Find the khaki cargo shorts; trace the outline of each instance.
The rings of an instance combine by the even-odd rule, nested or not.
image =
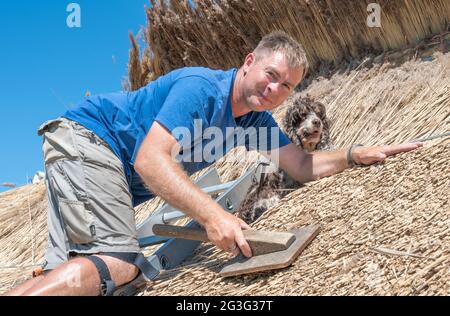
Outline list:
[[[104,252],[139,252],[132,199],[125,176],[122,163],[106,143],[95,134],[77,123],[64,118],[59,118],[42,124],[37,133],[43,136],[43,151],[45,166],[49,206],[48,217],[48,246],[45,256],[44,270],[50,270],[77,254],[90,254]]]

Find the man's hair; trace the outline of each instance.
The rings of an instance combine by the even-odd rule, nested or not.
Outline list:
[[[286,33],[282,31],[275,31],[263,37],[256,48],[255,47],[254,53],[256,56],[256,62],[263,58],[272,53],[280,51],[284,53],[287,59],[289,66],[296,68],[299,67],[304,67],[304,75],[305,75],[309,67],[305,51],[302,45]]]

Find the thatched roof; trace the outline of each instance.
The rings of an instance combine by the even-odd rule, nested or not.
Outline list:
[[[299,0],[264,0],[196,0],[192,1],[166,0],[152,0],[153,5],[147,9],[148,23],[144,33],[147,46],[141,54],[134,40],[130,55],[128,85],[133,91],[159,76],[181,66],[207,66],[211,68],[228,68],[240,66],[246,54],[253,50],[263,36],[275,30],[283,30],[303,44],[313,71],[327,65],[334,65],[375,52],[387,51],[416,45],[425,39],[446,30],[450,21],[450,2],[446,0],[382,0],[376,1],[381,7],[381,27],[368,27],[368,4],[374,1],[360,0],[315,0],[311,1]]]
[[[223,294],[227,295],[260,294],[449,294],[449,228],[450,140],[435,140],[416,152],[403,154],[376,166],[351,170],[335,176],[317,181],[285,197],[280,204],[266,213],[253,227],[260,229],[283,230],[313,223],[322,224],[322,231],[292,267],[284,270],[222,280],[216,273],[228,257],[208,245],[202,247],[178,269],[171,271],[142,293],[148,295],[171,294],[197,295]],[[345,147],[354,142],[369,144],[398,142],[450,131],[450,54],[439,53],[399,64],[386,62],[369,67],[365,64],[347,72],[338,72],[328,78],[318,77],[301,94],[309,94],[325,102],[332,123],[332,137],[337,147]],[[29,277],[34,266],[41,261],[46,244],[46,196],[44,184],[38,184],[20,188],[0,194],[0,293]],[[216,164],[224,182],[240,175],[248,164],[222,160]],[[136,214],[138,223],[162,202],[155,199],[138,208]],[[275,115],[280,118],[285,107],[281,107]]]

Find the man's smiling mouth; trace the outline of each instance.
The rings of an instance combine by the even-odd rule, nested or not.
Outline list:
[[[260,92],[258,94],[259,98],[260,98],[266,101],[267,102],[271,102],[271,101],[268,97],[264,96],[264,94]]]

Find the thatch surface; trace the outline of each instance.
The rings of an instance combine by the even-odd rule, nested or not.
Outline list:
[[[138,47],[133,43],[130,53],[129,82],[128,86],[132,89],[137,89],[159,76],[181,66],[207,66],[213,68],[224,68],[239,67],[247,53],[251,52],[263,36],[275,30],[284,30],[303,44],[313,71],[327,65],[337,65],[342,61],[366,55],[370,52],[379,52],[414,46],[424,39],[446,30],[450,21],[450,2],[446,0],[387,0],[377,1],[381,7],[381,28],[372,28],[367,26],[369,0],[315,0],[311,1],[299,0],[218,0],[195,0],[195,9],[185,1],[152,0],[153,5],[147,9],[148,24],[145,30],[145,39],[147,46],[141,56]]]
[[[33,269],[37,267],[41,263],[46,246],[47,228],[46,218],[47,210],[47,203],[46,192],[44,183],[36,185],[30,185],[19,188],[0,194],[0,243],[1,247],[0,254],[0,292],[4,291],[11,286],[29,278]]]

